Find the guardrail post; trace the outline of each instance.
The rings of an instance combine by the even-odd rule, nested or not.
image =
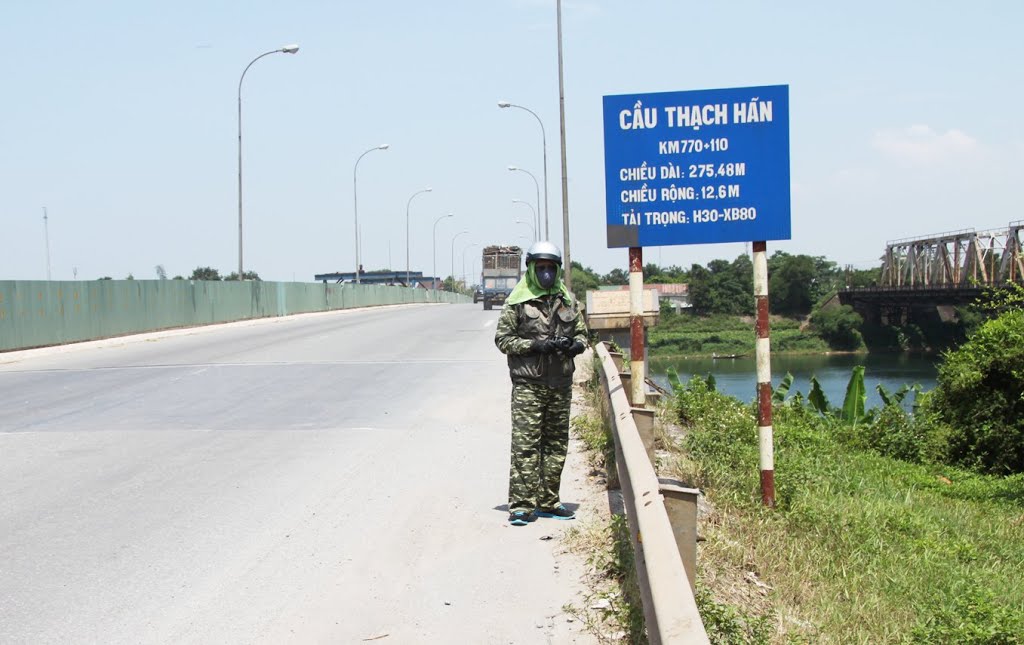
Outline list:
[[[654,447],[654,431],[655,411],[651,409],[632,407],[631,412],[639,434],[650,462],[653,465],[657,463]]]
[[[682,486],[682,482],[673,479],[659,478],[659,491],[662,495],[682,561],[690,584],[691,590],[695,590],[696,566],[697,521],[697,504],[700,490]]]
[[[622,352],[613,352],[609,351],[609,354],[614,364],[616,369],[619,373],[623,373],[624,359]]]
[[[632,377],[630,372],[625,372],[619,371],[619,378],[622,384],[627,399],[632,406]]]

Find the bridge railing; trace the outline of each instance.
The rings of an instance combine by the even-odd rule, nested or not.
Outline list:
[[[269,282],[263,281],[100,280],[96,281],[0,281],[0,351],[56,345],[168,329],[285,315],[380,305],[433,302],[470,302],[466,296],[442,291],[432,292],[422,289],[373,285]]]
[[[618,368],[604,344],[598,343],[596,349],[600,365],[599,375],[606,395],[606,410],[616,448],[616,467],[623,494],[649,642],[653,644],[686,643],[710,643],[699,613],[677,540],[677,531],[670,519],[662,491],[664,487],[658,478],[639,430]]]

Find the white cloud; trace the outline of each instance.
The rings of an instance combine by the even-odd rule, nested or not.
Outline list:
[[[871,146],[899,163],[918,166],[941,164],[950,161],[976,157],[981,152],[981,147],[977,140],[960,130],[951,128],[944,133],[937,132],[927,125],[916,124],[901,130],[884,130],[876,132],[872,137]]]

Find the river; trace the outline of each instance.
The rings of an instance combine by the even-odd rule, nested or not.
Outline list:
[[[789,393],[801,392],[806,396],[810,390],[809,378],[815,375],[831,405],[842,406],[852,369],[856,365],[865,365],[865,384],[868,394],[867,407],[874,407],[883,405],[875,386],[880,383],[892,394],[904,384],[919,384],[925,391],[935,388],[938,356],[930,355],[876,354],[838,355],[773,355],[771,361],[773,387],[777,387],[787,372],[793,374],[794,381]],[[695,358],[691,359],[650,359],[649,376],[660,386],[668,388],[667,368],[673,367],[684,382],[694,375],[705,377],[710,373],[715,377],[718,390],[746,402],[755,399],[756,369],[753,355],[732,359]],[[911,403],[913,396],[908,396],[906,403]]]

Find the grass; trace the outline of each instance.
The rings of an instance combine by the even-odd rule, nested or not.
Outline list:
[[[803,407],[777,406],[775,417],[776,510],[760,506],[756,428],[752,407],[693,383],[678,397],[676,410],[688,429],[685,439],[677,440],[668,461],[672,476],[698,483],[716,509],[701,527],[707,539],[699,552],[701,584],[708,586],[711,601],[746,619],[755,629],[713,642],[930,643],[1024,643],[1024,475],[1007,478],[986,477],[947,467],[914,465],[853,449],[839,441],[835,427]],[[757,594],[737,583],[740,579],[764,585]],[[775,626],[771,635],[756,631],[759,620]]]
[[[589,589],[581,606],[567,605],[562,609],[582,622],[600,643],[646,643],[642,605],[636,580],[635,568],[626,517],[612,514],[608,521],[573,525],[566,533],[565,544],[568,551],[583,555],[590,571]],[[583,408],[571,419],[572,432],[586,445],[589,464],[595,469],[604,470],[614,462],[614,444],[605,419],[606,402],[597,377],[600,364],[595,355],[593,377],[585,386]]]
[[[709,356],[713,354],[753,354],[755,340],[753,319],[748,317],[717,315],[707,317],[669,314],[662,316],[661,322],[649,332],[649,348],[652,354],[659,356]],[[829,351],[829,345],[814,332],[800,330],[800,321],[774,316],[771,321],[771,340],[773,352],[820,353]]]

